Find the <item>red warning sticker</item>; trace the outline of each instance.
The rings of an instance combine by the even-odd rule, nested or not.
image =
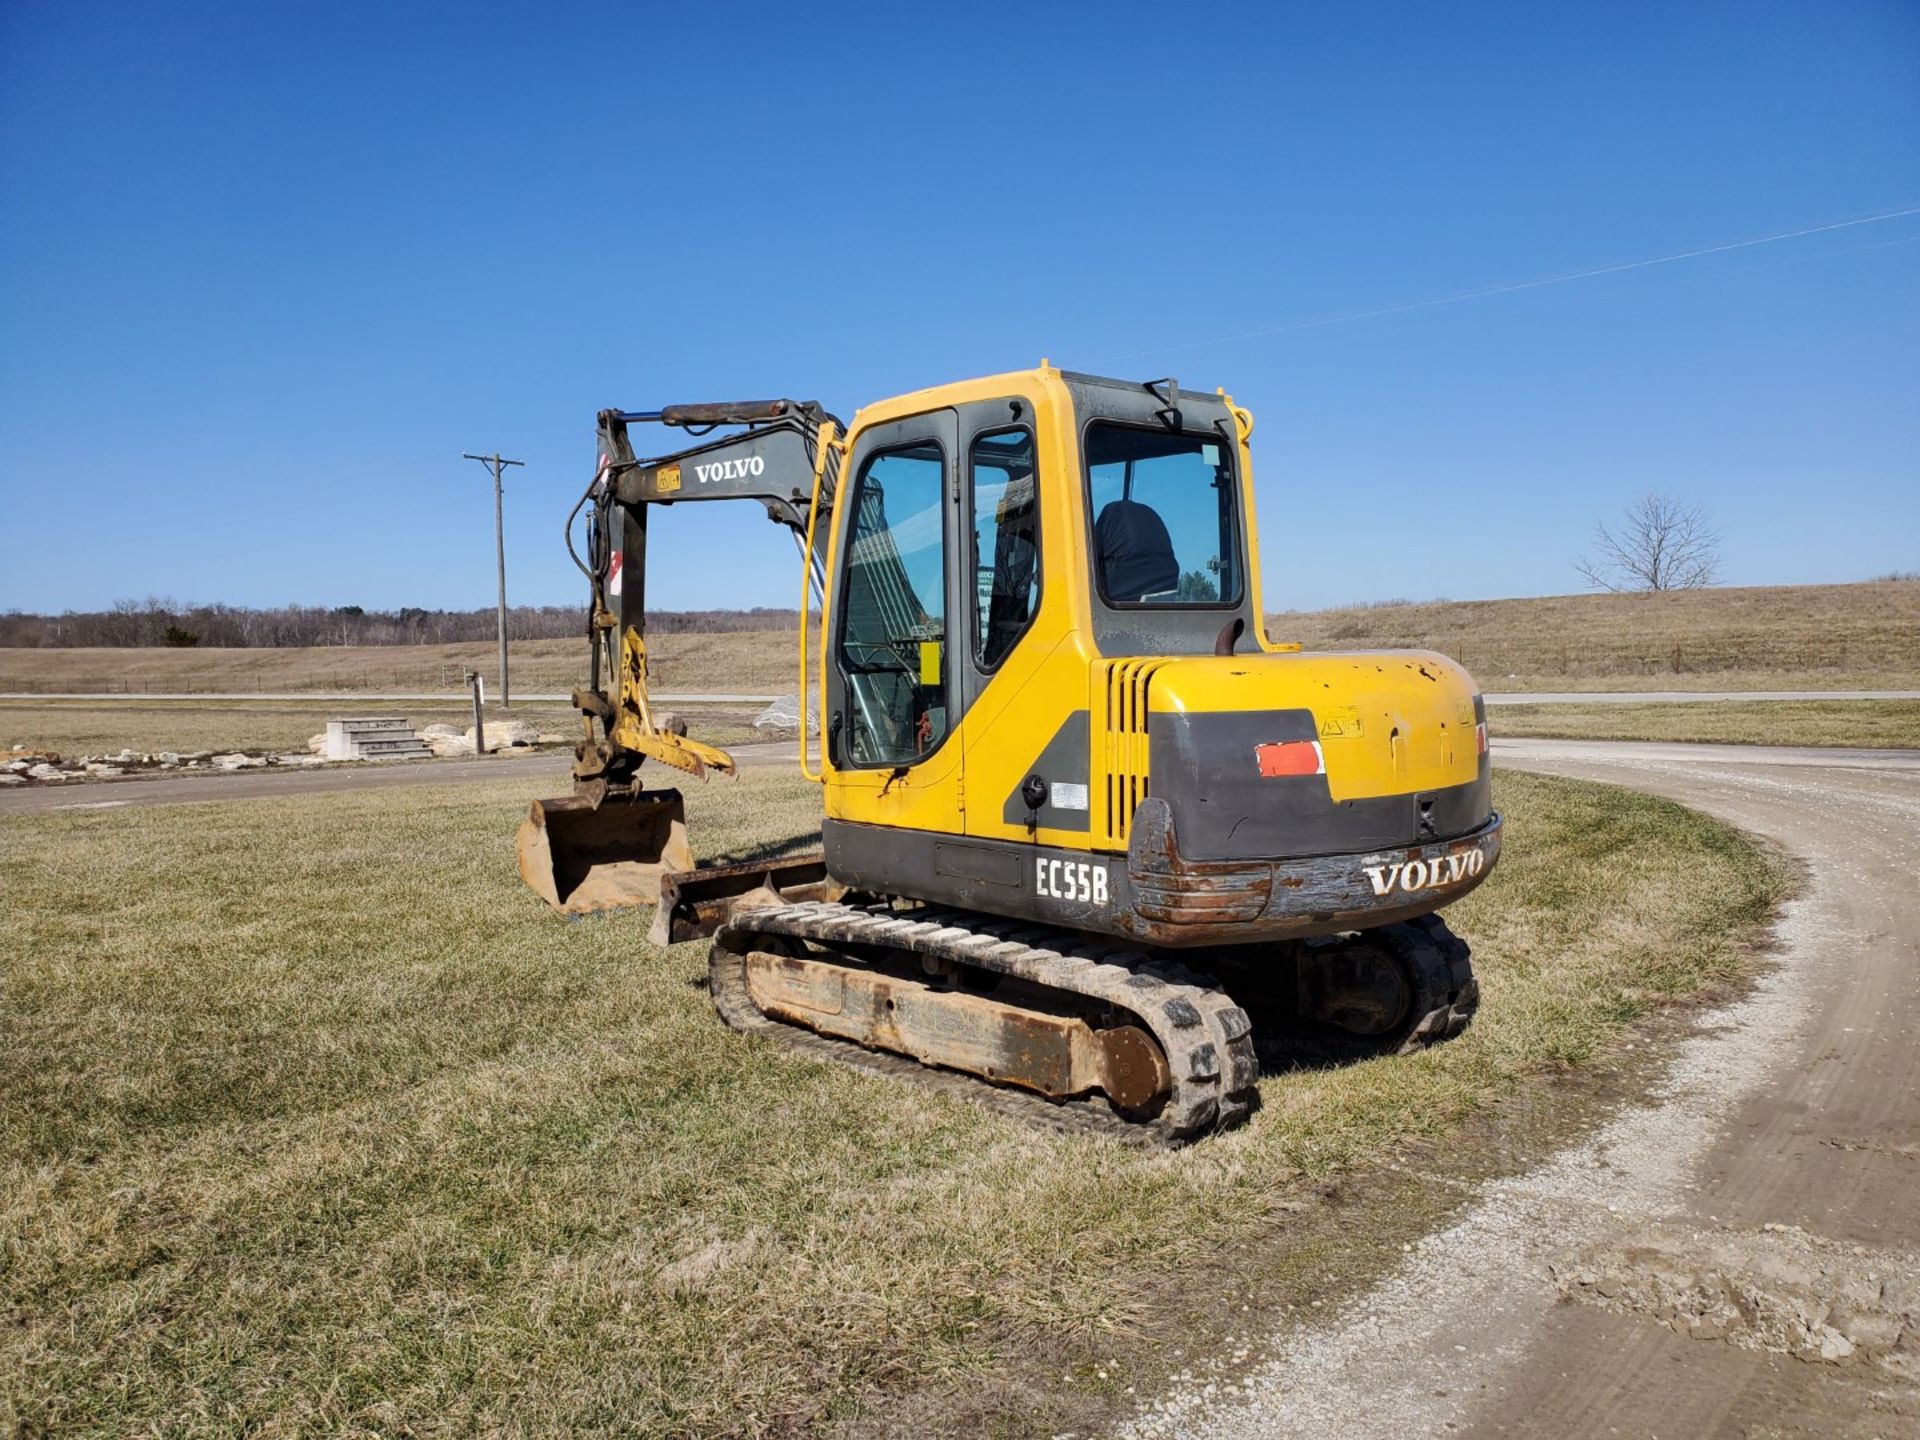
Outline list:
[[[607,584],[607,591],[610,596],[619,597],[622,592],[622,553],[616,549],[610,557]]]

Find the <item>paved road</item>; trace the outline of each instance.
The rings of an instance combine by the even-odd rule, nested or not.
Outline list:
[[[1131,1426],[1132,1434],[1204,1436],[1920,1436],[1920,1015],[1920,757],[1914,754],[1552,741],[1497,742],[1499,765],[1612,781],[1682,801],[1777,842],[1807,863],[1808,885],[1777,926],[1778,962],[1749,997],[1712,1013],[1681,1048],[1657,1094],[1527,1174],[1489,1187],[1450,1228],[1422,1243],[1393,1277],[1322,1325],[1275,1335],[1272,1359],[1237,1394],[1164,1396]],[[1874,1344],[1904,1346],[1891,1366],[1874,1357]],[[1699,1315],[1682,1335],[1661,1317]]]
[[[1484,698],[1489,705],[1676,703],[1782,701],[1920,701],[1920,691],[1908,690],[1869,691],[1772,691],[1669,691],[1488,693]]]
[[[0,692],[0,700],[120,700],[144,702],[200,701],[223,702],[277,702],[292,701],[355,704],[362,703],[415,702],[456,703],[470,702],[470,693],[464,690],[445,692],[374,693],[366,692],[145,692],[141,691],[101,692]],[[770,704],[778,697],[767,694],[650,692],[650,699],[658,703]],[[570,693],[519,693],[518,703],[570,702]],[[492,711],[497,702],[489,699],[488,708]]]
[[[1489,705],[1588,703],[1675,703],[1800,700],[1855,701],[1920,701],[1920,690],[1864,691],[1666,691],[1487,693],[1484,698]],[[389,693],[307,691],[270,693],[137,692],[85,693],[0,692],[0,700],[62,700],[117,699],[140,701],[306,701],[331,703],[460,702],[469,699],[467,692]],[[777,697],[765,694],[689,693],[653,694],[655,702],[674,704],[772,704]],[[520,694],[520,702],[567,702],[569,694]]]
[[[570,788],[570,758],[564,751],[531,755],[410,762],[386,762],[306,768],[273,768],[228,772],[170,772],[111,780],[38,785],[0,790],[0,816],[62,810],[101,809],[160,804],[202,803],[420,785],[436,785],[547,774],[553,776],[552,794],[565,794]],[[742,768],[797,763],[792,742],[735,746],[730,752]]]

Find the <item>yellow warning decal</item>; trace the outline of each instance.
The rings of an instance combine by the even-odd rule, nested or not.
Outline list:
[[[1357,738],[1363,734],[1359,711],[1355,705],[1331,706],[1317,713],[1320,739]]]
[[[666,493],[678,491],[681,487],[681,470],[679,464],[673,463],[662,467],[655,472],[655,493]]]

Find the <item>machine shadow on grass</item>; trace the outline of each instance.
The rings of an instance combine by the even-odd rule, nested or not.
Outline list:
[[[754,845],[738,847],[702,859],[702,865],[709,868],[791,859],[820,848],[820,835],[818,829],[804,831],[784,838],[766,841]]]

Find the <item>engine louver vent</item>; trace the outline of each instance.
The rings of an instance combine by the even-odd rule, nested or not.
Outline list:
[[[1152,675],[1165,662],[1155,659],[1115,661],[1106,666],[1101,762],[1105,779],[1102,830],[1109,849],[1126,848],[1132,817],[1139,802],[1149,794],[1148,695]]]

